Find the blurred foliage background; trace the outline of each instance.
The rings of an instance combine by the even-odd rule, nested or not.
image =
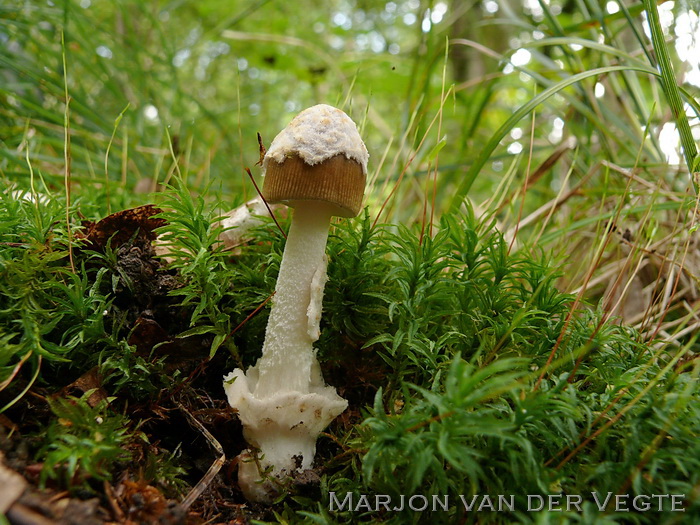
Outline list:
[[[407,0],[403,1],[347,0],[285,2],[280,0],[192,1],[8,0],[0,8],[0,174],[7,185],[59,194],[65,192],[66,159],[70,159],[69,185],[80,213],[91,218],[158,198],[151,195],[178,170],[192,190],[208,186],[233,207],[256,194],[243,169],[259,161],[257,132],[267,145],[298,111],[319,102],[340,106],[356,120],[372,154],[367,202],[375,221],[427,224],[468,197],[481,213],[492,213],[507,236],[563,254],[580,253],[565,285],[572,290],[582,285],[596,253],[595,240],[619,234],[652,245],[694,228],[688,164],[693,158],[681,152],[677,129],[682,123],[692,134],[689,145],[699,136],[697,94],[700,83],[697,1],[659,2],[659,20],[650,24],[642,3],[592,0]],[[672,112],[658,70],[673,76],[683,100],[681,110]],[[649,27],[659,30],[675,71],[659,66]],[[81,188],[94,198],[81,198]]]

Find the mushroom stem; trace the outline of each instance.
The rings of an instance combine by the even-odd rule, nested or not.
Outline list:
[[[310,384],[318,382],[312,375],[316,359],[312,344],[319,336],[310,332],[309,327],[313,321],[308,318],[310,312],[321,309],[310,308],[312,301],[320,302],[325,278],[320,282],[320,295],[314,288],[314,278],[321,272],[325,275],[325,250],[333,208],[324,202],[312,202],[295,209],[280,268],[261,357],[257,364],[259,379],[253,394],[260,399],[278,393],[282,384],[286,389],[304,394],[309,392]],[[267,373],[274,368],[275,373]]]
[[[247,372],[237,369],[225,377],[225,388],[229,402],[238,411],[246,440],[260,452],[258,464],[250,459],[255,456],[250,449],[239,455],[239,485],[247,498],[253,501],[271,502],[278,491],[273,480],[279,481],[297,471],[311,468],[315,452],[315,443],[320,432],[347,407],[347,402],[325,383],[313,347],[313,342],[318,339],[323,287],[326,279],[325,251],[333,205],[321,202],[309,202],[295,210],[281,264],[261,358]]]

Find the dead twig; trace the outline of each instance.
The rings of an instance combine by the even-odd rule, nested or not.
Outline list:
[[[282,234],[286,240],[287,239],[287,235],[280,225],[277,219],[265,198],[263,196],[249,168],[246,167],[245,170],[254,186],[257,193],[260,197],[268,211],[271,217]]]
[[[220,455],[213,463],[204,476],[188,494],[180,504],[181,509],[186,512],[189,508],[209,486],[225,462],[226,458],[223,448],[216,438],[195,418],[189,410],[180,403],[177,403],[178,409],[185,415],[192,425],[198,429],[205,437],[210,444]]]

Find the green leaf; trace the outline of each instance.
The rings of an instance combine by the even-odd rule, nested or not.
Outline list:
[[[192,336],[201,335],[212,333],[217,331],[215,326],[209,325],[199,325],[180,333],[175,337],[180,338],[184,338]]]

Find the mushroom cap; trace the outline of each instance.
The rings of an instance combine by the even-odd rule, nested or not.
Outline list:
[[[368,154],[365,146],[360,137],[355,124],[345,113],[336,108],[323,104],[308,108],[295,117],[292,121],[273,141],[263,160],[264,184],[262,194],[268,202],[281,202],[294,206],[297,201],[323,201],[334,205],[334,215],[349,217],[356,216],[361,209],[366,177]]]
[[[281,163],[273,162],[269,163],[265,177],[262,193],[267,202],[274,203],[280,202],[295,207],[299,201],[321,201],[334,205],[332,214],[337,216],[352,217],[358,215],[361,209],[366,177],[360,164],[341,155],[337,155],[318,164],[310,165],[297,156],[289,157]]]

